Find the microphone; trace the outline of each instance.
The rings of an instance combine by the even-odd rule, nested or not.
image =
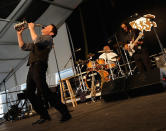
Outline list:
[[[77,49],[73,52],[75,52],[81,51],[81,48]]]

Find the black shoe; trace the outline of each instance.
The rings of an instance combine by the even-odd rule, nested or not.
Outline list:
[[[47,118],[41,118],[38,120],[32,123],[32,125],[39,124],[41,124],[47,121],[50,121],[52,119],[49,117]]]
[[[69,114],[62,116],[62,117],[60,121],[61,122],[65,122],[71,119],[72,118],[70,114]]]

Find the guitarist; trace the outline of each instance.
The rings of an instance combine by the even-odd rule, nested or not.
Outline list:
[[[138,41],[138,38],[140,38],[141,32],[139,30],[135,29],[134,29],[127,23],[123,22],[121,25],[121,30],[122,28],[120,35],[120,42],[125,43],[124,45],[124,49],[128,51],[131,57],[132,56],[134,58],[136,66],[137,67],[139,72],[142,73],[140,72],[150,71],[151,69],[151,63],[146,47],[145,49],[145,44],[143,42],[142,38],[140,39]],[[133,44],[134,46],[132,50],[129,45],[130,45],[129,43]]]

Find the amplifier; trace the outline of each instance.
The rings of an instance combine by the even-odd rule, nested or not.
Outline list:
[[[166,65],[166,61],[165,57],[166,59],[166,54],[165,54],[155,57],[156,66],[159,68],[161,67],[165,67]]]

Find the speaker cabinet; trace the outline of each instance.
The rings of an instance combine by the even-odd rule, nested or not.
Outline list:
[[[117,79],[113,81],[105,82],[103,85],[103,86],[101,94],[102,99],[107,102],[108,101],[123,99],[128,97],[128,95],[126,91],[127,91],[126,88],[127,83],[125,82],[127,82],[125,77],[123,78]]]
[[[124,98],[137,96],[151,94],[161,92],[165,90],[166,85],[166,81],[164,80],[166,75],[166,70],[165,68],[159,69],[161,68],[157,68],[150,71],[151,72],[146,72],[135,75],[114,80],[114,81],[105,82],[103,85],[102,93],[101,95],[104,100],[107,101]]]

